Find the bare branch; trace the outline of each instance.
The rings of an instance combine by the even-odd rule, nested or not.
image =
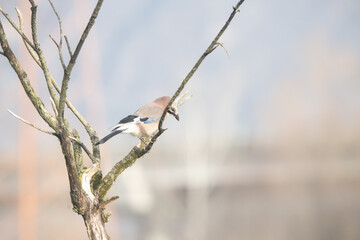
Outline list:
[[[182,105],[191,98],[194,96],[192,95],[187,95],[189,91],[184,91],[186,92],[177,98],[175,100],[173,104],[174,105],[177,107],[181,106]]]
[[[70,44],[66,35],[64,35],[64,36],[66,43],[68,51],[70,58],[71,58],[73,54],[71,50]]]
[[[57,48],[59,48],[59,45],[54,38],[50,35],[49,36],[52,41],[53,41]]]
[[[28,39],[21,29],[21,28],[17,27],[15,23],[13,22],[9,16],[4,10],[0,8],[0,11],[12,26],[15,29],[25,42],[34,49],[35,49],[35,47],[33,43]],[[20,22],[20,27],[21,27],[21,23]],[[18,10],[17,11],[18,13]]]
[[[52,1],[50,0],[48,0],[52,8],[52,9],[58,20],[60,33],[60,45],[62,42],[62,38],[63,34],[62,29],[61,19],[58,13],[57,12],[55,7]]]
[[[56,117],[58,114],[58,112],[55,104],[51,97],[50,98],[51,105],[55,114]]]
[[[226,48],[225,49],[224,43],[220,43],[219,41],[218,45],[219,45],[224,49],[230,59],[230,55]]]
[[[29,53],[35,62],[41,67],[41,64],[37,55],[33,48],[29,45],[25,39],[23,38],[24,45],[25,45]],[[17,7],[15,8],[18,16],[19,22],[19,27],[22,32],[24,29],[24,24],[22,15],[19,9]]]
[[[24,119],[12,112],[12,111],[8,109],[6,110],[16,118],[28,125],[42,132],[50,135],[57,136],[56,133],[45,130],[38,127]]]
[[[69,108],[82,124],[86,130],[90,137],[95,135],[95,131],[92,129],[90,125],[84,118],[77,110],[70,101],[66,99],[66,104]],[[25,40],[24,39],[24,43],[28,51],[34,60],[41,69],[41,64],[39,59],[35,52],[32,48],[31,49]],[[16,9],[17,11],[20,24],[20,29],[22,32],[23,28],[23,20],[22,15],[19,9],[17,7]],[[51,82],[58,93],[60,94],[60,89],[56,82],[50,74],[51,80]],[[67,43],[69,54],[72,55],[69,43],[66,36],[65,35],[65,39]],[[54,105],[54,101],[52,101],[52,98],[50,98],[54,112],[56,113],[56,117],[58,114],[56,109],[55,111]],[[54,41],[55,45],[59,48],[59,46],[55,40],[50,36],[50,38]],[[97,141],[96,139],[95,142]],[[3,55],[2,53],[0,52]]]
[[[180,86],[172,97],[164,111],[161,118],[159,122],[158,132],[152,137],[147,145],[143,148],[134,147],[123,159],[116,163],[106,176],[102,180],[98,189],[100,199],[104,199],[106,194],[118,176],[127,168],[133,164],[136,160],[144,155],[149,152],[158,137],[166,130],[162,128],[162,125],[166,114],[169,108],[171,107],[175,100],[180,94],[189,80],[190,80],[193,75],[206,57],[219,45],[218,42],[219,39],[227,28],[237,12],[239,7],[245,0],[240,0],[234,8],[233,6],[233,10],[225,24],[208,47],[182,82]],[[187,100],[190,98],[189,95]],[[184,96],[180,97],[183,98]]]
[[[72,104],[71,102],[66,99],[66,103],[68,107],[73,113],[81,123],[84,127],[88,134],[91,138],[95,137],[97,138],[96,133],[90,125],[85,119],[77,110]],[[94,141],[95,143],[99,140],[97,139],[95,139]]]
[[[71,102],[67,99],[65,99],[66,104],[68,107],[73,113],[84,127],[90,137],[90,138],[94,138],[94,142],[97,142],[98,140],[96,134],[96,133],[90,125],[85,119],[78,111]],[[52,83],[58,93],[60,93],[60,89],[55,80],[52,77]]]
[[[98,0],[96,5],[93,11],[90,19],[84,31],[83,32],[81,37],[77,45],[73,55],[71,59],[70,60],[68,67],[68,70],[71,70],[76,60],[85,41],[91,29],[94,24],[103,2],[103,0]]]
[[[95,163],[99,163],[100,161],[101,160],[95,157],[94,156],[89,150],[86,146],[86,145],[76,138],[71,136],[69,136],[70,139],[74,141],[81,146],[83,150],[84,150],[91,160],[93,164]]]
[[[67,90],[71,72],[75,64],[76,60],[85,41],[91,29],[94,24],[100,10],[103,0],[98,0],[90,19],[78,43],[74,53],[71,57],[66,69],[64,75],[62,82],[60,97],[59,106],[59,116],[60,118],[64,118],[64,113],[65,101],[67,94]],[[95,143],[94,141],[93,144]]]
[[[66,99],[66,103],[69,108],[82,124],[86,130],[90,137],[94,135],[95,131],[92,129],[90,125],[72,104],[69,100]],[[39,58],[29,44],[23,39],[26,47],[28,51],[34,60],[41,69],[41,64]],[[22,15],[19,9],[17,7],[16,9],[17,11],[20,24],[20,29],[22,32],[23,28],[23,20]],[[60,89],[56,82],[50,74],[51,80],[51,82],[58,93],[60,94]],[[55,107],[54,106],[54,101],[50,97],[51,104],[56,115],[57,117],[58,113]],[[65,39],[67,43],[69,51],[71,52],[66,36],[65,35]],[[55,45],[59,46],[58,45],[54,39],[50,36],[50,38],[54,41]],[[4,55],[5,56],[3,52],[0,52],[0,54]]]
[[[98,189],[100,200],[104,199],[105,196],[108,190],[109,190],[116,179],[124,170],[132,165],[135,161],[146,153],[144,150],[140,150],[139,148],[135,147],[124,157],[124,158],[115,164],[109,172],[101,181],[100,185]]]
[[[54,102],[55,102],[56,106],[58,106],[58,99],[54,90],[53,86],[51,82],[51,76],[43,53],[41,49],[37,34],[37,25],[36,21],[37,15],[37,4],[36,6],[33,0],[29,0],[32,6],[31,9],[31,20],[32,36],[35,47],[35,49],[34,49],[38,56],[41,64],[41,68],[44,74],[49,93]]]
[[[49,36],[56,46],[58,50],[60,61],[63,68],[65,71],[66,67],[65,62],[64,63],[62,52],[62,48],[60,44],[62,43],[60,43],[58,44],[54,38],[50,35]]]
[[[80,204],[83,201],[84,197],[81,190],[81,186],[80,181],[76,167],[76,163],[70,138],[69,137],[70,128],[66,120],[59,121],[57,117],[54,122],[55,122],[52,127],[56,132],[60,141],[62,152],[64,156],[67,169],[68,177],[70,185],[70,193],[74,209],[78,212],[83,212],[84,206]],[[58,106],[58,100],[51,81],[52,78],[47,67],[47,65],[38,40],[36,27],[36,19],[37,7],[33,0],[29,0],[31,4],[31,21],[32,35],[35,47],[34,49],[38,56],[41,64],[41,68],[44,74],[46,81],[47,86],[51,97],[55,103],[56,106]],[[17,75],[21,78],[21,76]],[[29,99],[30,97],[28,93]],[[41,112],[38,113],[42,114]]]
[[[2,25],[0,20],[0,43],[5,55],[9,62],[12,67],[16,73],[27,95],[38,112],[39,114],[47,123],[53,130],[57,129],[57,121],[52,115],[45,107],[41,99],[37,95],[32,87],[30,82],[26,73],[20,64],[9,45]]]
[[[217,43],[207,52],[207,56],[208,55],[214,51],[216,49],[218,49],[216,48],[220,45]]]
[[[239,8],[240,6],[244,1],[245,0],[240,0],[233,8],[233,10],[228,19],[222,28],[216,36],[209,46],[198,60],[185,78],[182,82],[180,86],[172,97],[164,111],[161,118],[159,122],[159,130],[157,134],[151,139],[151,142],[154,142],[162,133],[163,132],[162,127],[167,112],[175,100],[179,95],[182,91],[187,83],[191,78],[206,57],[219,45],[218,41],[229,25],[237,12],[239,12]]]
[[[89,123],[87,123],[83,116],[78,112],[71,102],[66,99],[66,103],[69,108],[74,114],[82,124],[84,126],[90,137],[96,132],[92,129]],[[39,58],[33,49],[29,47],[29,45],[24,39],[24,43],[33,59],[38,65],[41,69],[41,64]],[[23,31],[23,18],[21,13],[19,9],[17,7],[16,10],[19,18],[20,30]],[[56,82],[50,74],[51,80],[51,82],[58,93],[60,94],[60,89]],[[66,40],[70,56],[71,55],[72,55],[69,43],[66,36],[65,35],[65,40]],[[55,111],[54,104],[56,104],[52,100],[52,98],[50,98],[52,105],[53,109],[57,117],[58,113],[56,109]],[[50,38],[54,41],[55,45],[59,48],[59,46],[55,40],[50,36]],[[53,9],[55,13],[59,21],[59,16],[55,10],[56,9]],[[58,23],[61,25],[61,22]],[[59,33],[62,34],[62,31]]]
[[[119,196],[114,196],[110,198],[105,200],[104,201],[100,203],[100,208],[104,208],[105,206],[118,199],[119,199]]]
[[[63,58],[62,49],[62,42],[63,36],[62,23],[58,13],[57,12],[53,3],[51,0],[48,0],[53,10],[53,11],[57,18],[59,26],[59,43],[57,44],[55,40],[50,36],[50,37],[53,41],[57,47],[58,49],[59,56],[61,64],[64,70],[66,69],[66,66]]]
[[[19,7],[15,7],[15,11],[16,10],[19,22],[19,28],[22,32],[24,28],[24,23],[23,18],[21,12],[18,8]]]
[[[85,119],[77,110],[71,102],[67,99],[65,101],[68,107],[78,119],[84,127],[88,134],[91,138],[94,138],[94,142],[97,142],[98,140],[95,132],[88,122]],[[53,77],[51,75],[51,81],[54,87],[58,93],[60,93],[60,89]],[[37,64],[41,67],[41,63],[40,62],[33,51],[31,51],[28,49],[30,53],[34,53],[33,58]],[[57,117],[58,115],[58,111],[54,107],[54,103],[50,97],[50,99],[54,111],[56,115]]]

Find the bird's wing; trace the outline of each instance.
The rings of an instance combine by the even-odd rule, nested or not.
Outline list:
[[[163,112],[163,109],[157,104],[152,102],[152,103],[147,104],[138,109],[136,112],[131,115],[129,115],[121,120],[116,125],[111,128],[111,131],[121,130],[125,130],[127,128],[128,124],[145,124],[154,122],[159,121]]]
[[[160,119],[164,109],[156,103],[152,102],[152,103],[147,104],[137,110],[133,115],[139,116],[141,119],[143,118]]]
[[[115,125],[110,129],[112,133],[114,131],[120,130],[124,131],[124,130],[128,128],[126,127],[130,124],[135,124],[140,123],[140,119],[139,116],[133,115],[128,115],[128,116],[122,119]]]
[[[124,124],[134,122],[136,122],[139,117],[140,116],[134,115],[128,115],[128,116],[119,121],[118,125],[119,124]]]

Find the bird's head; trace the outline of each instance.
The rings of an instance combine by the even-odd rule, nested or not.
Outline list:
[[[188,91],[184,91],[186,92],[177,98],[175,100],[171,107],[169,108],[168,113],[171,114],[179,121],[178,108],[180,106],[190,99],[193,96],[191,95],[187,95],[188,93]]]
[[[179,116],[177,107],[173,106],[169,108],[168,113],[174,116],[176,119],[177,120],[179,121]]]

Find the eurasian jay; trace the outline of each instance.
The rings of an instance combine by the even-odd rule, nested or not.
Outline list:
[[[171,98],[168,96],[163,96],[141,107],[134,113],[120,120],[118,124],[111,128],[111,132],[95,144],[96,145],[104,143],[111,138],[116,135],[121,133],[125,133],[130,134],[139,138],[143,143],[145,137],[153,136],[158,130],[159,121],[163,113]],[[178,102],[187,94],[187,92],[173,102],[172,106],[169,109],[165,116],[165,120],[169,114],[173,115],[179,121],[178,107],[188,100],[192,96],[187,96],[182,102]]]

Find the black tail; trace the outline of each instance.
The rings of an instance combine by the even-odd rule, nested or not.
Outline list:
[[[102,144],[104,143],[111,138],[116,135],[122,132],[124,130],[116,130],[114,131],[113,131],[109,134],[100,140],[96,143],[94,144],[97,145]]]

